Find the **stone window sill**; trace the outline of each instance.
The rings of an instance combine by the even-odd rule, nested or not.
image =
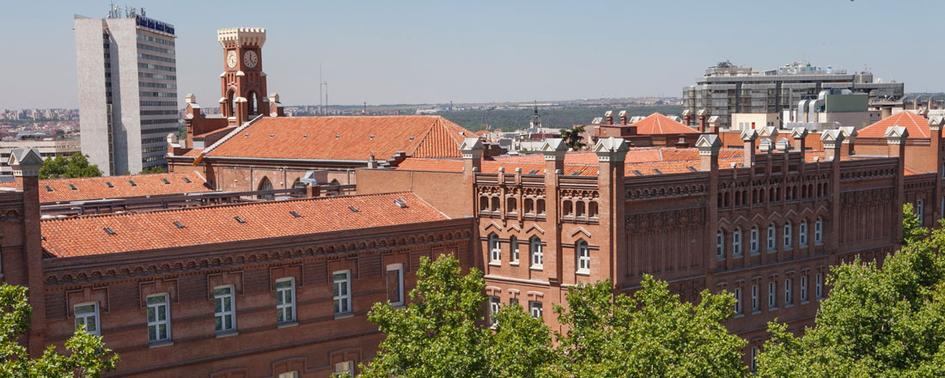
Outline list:
[[[277,328],[281,329],[284,328],[289,328],[298,326],[300,324],[296,321],[291,321],[293,322],[287,322],[281,323],[277,325]]]
[[[576,274],[578,275],[587,276],[588,276],[592,273],[588,270],[580,270],[576,271]]]
[[[501,261],[490,261],[488,265],[491,266],[501,266]]]
[[[349,313],[335,314],[334,316],[334,320],[339,320],[344,319],[351,318],[354,316],[352,312],[347,312]]]
[[[163,341],[151,343],[149,343],[149,348],[159,348],[172,346],[174,345],[173,341],[169,340],[165,341]]]
[[[543,266],[541,265],[533,265],[528,269],[539,271],[543,270]]]

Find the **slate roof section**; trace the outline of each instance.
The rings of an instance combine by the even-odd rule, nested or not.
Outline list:
[[[98,215],[41,221],[42,245],[45,251],[54,257],[66,257],[89,256],[184,247],[199,245],[318,234],[342,231],[433,222],[451,219],[412,193],[397,193],[264,202],[152,212]],[[396,200],[403,200],[407,206],[398,206]]]

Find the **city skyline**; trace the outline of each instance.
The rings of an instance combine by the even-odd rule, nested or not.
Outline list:
[[[219,27],[264,26],[273,37],[265,58],[271,92],[278,92],[286,104],[318,104],[319,65],[329,86],[331,104],[376,104],[517,101],[644,96],[680,96],[681,88],[700,76],[707,67],[725,59],[763,71],[796,60],[855,71],[868,68],[880,79],[906,82],[906,92],[936,91],[945,88],[945,79],[931,74],[942,60],[921,37],[936,34],[935,9],[945,10],[945,4],[925,1],[906,4],[876,1],[839,2],[824,4],[812,1],[753,11],[751,18],[735,19],[730,11],[751,6],[744,1],[645,4],[587,3],[577,9],[561,3],[473,4],[318,4],[191,3],[174,2],[126,4],[147,9],[148,15],[174,24],[177,28],[179,96],[193,92],[203,103],[215,99],[218,83],[205,78],[221,73],[215,31]],[[71,27],[73,14],[95,17],[105,16],[107,2],[61,3],[21,3],[8,7],[3,25],[36,38],[11,40],[7,46],[24,58],[6,60],[2,66],[19,74],[8,77],[8,89],[0,97],[4,108],[77,107],[75,50]],[[903,60],[902,50],[925,59]],[[707,30],[709,34],[693,35],[692,30]]]

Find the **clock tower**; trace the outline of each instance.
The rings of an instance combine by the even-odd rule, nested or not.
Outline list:
[[[218,30],[218,40],[223,48],[224,58],[224,71],[221,75],[221,93],[220,106],[222,114],[230,120],[230,124],[239,125],[254,118],[259,115],[269,115],[269,104],[267,98],[266,75],[262,70],[262,60],[261,51],[266,39],[266,32],[264,28],[227,28]]]

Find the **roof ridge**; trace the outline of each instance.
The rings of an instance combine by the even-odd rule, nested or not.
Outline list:
[[[193,212],[203,210],[211,209],[228,208],[245,207],[255,205],[262,205],[279,204],[291,202],[303,202],[307,201],[316,202],[324,200],[339,200],[345,198],[354,198],[375,197],[405,193],[420,197],[410,191],[401,191],[397,192],[371,193],[339,196],[299,198],[274,201],[233,203],[216,205],[162,210],[139,212],[106,213],[94,214],[86,214],[70,217],[42,219],[41,222],[53,223],[80,219],[103,218],[118,218],[137,215]]]
[[[265,118],[261,114],[253,119],[235,128],[229,133],[220,138],[220,139],[209,146],[203,149],[199,155],[195,159],[195,164],[201,159],[214,149],[231,139],[240,132],[246,129],[255,124],[259,121]]]

